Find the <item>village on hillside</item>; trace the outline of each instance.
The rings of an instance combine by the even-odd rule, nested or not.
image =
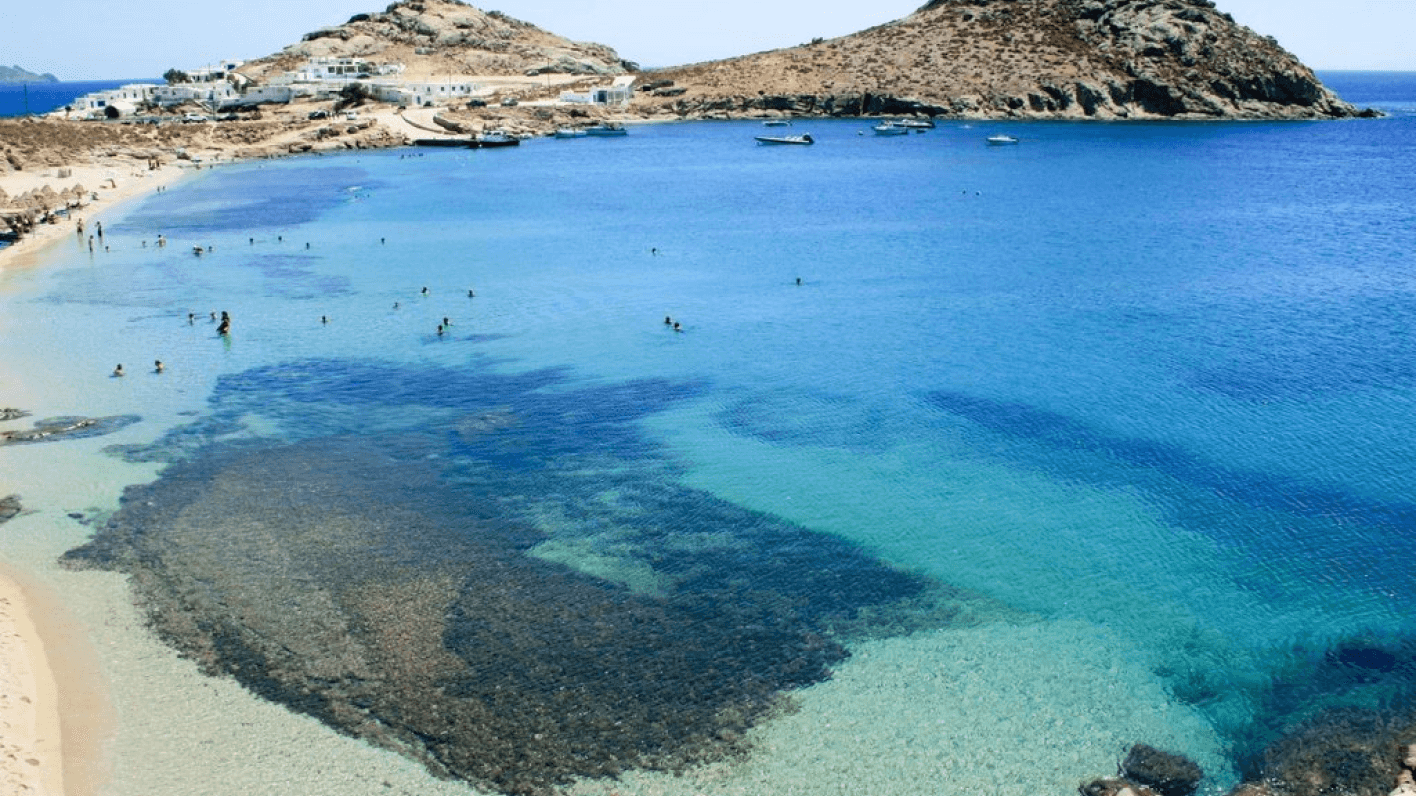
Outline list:
[[[405,79],[402,63],[379,63],[352,57],[312,57],[297,68],[258,81],[242,73],[242,61],[231,60],[189,71],[169,70],[166,84],[134,83],[86,95],[53,114],[72,119],[155,119],[169,109],[189,106],[214,116],[252,110],[262,105],[284,105],[303,100],[330,100],[349,95],[352,87],[365,98],[404,107],[439,107],[457,103],[500,103],[515,106],[525,97],[538,104],[627,106],[633,94],[635,75],[615,76],[609,85],[589,86],[582,91],[562,90],[551,99],[544,98],[554,86],[586,83],[583,75],[529,75],[521,77],[476,77],[448,75],[445,80]],[[204,113],[188,113],[188,120],[205,120]]]

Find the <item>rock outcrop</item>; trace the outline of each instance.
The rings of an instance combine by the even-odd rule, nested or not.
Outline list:
[[[1291,119],[1344,118],[1363,114],[1324,87],[1314,73],[1271,39],[1238,24],[1207,0],[933,0],[909,17],[848,36],[728,60],[657,70],[646,81],[673,81],[675,97],[646,91],[636,103],[643,107],[658,106],[682,116],[779,112],[809,115],[919,114],[960,117],[1090,119]]]
[[[349,57],[404,64],[409,75],[475,75],[484,76],[556,73],[583,75],[622,74],[634,65],[623,63],[614,50],[602,44],[574,42],[496,11],[484,11],[456,0],[402,0],[389,5],[384,12],[356,14],[345,24],[313,31],[278,54],[248,64],[242,72],[255,77],[291,69],[313,57]]]

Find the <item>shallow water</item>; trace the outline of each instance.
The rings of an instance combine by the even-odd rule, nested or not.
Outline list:
[[[287,685],[324,676],[316,661],[384,661],[337,651],[340,643],[383,645],[379,611],[393,611],[465,664],[469,627],[528,608],[524,627],[608,605],[673,613],[705,599],[771,620],[686,623],[652,647],[705,671],[731,660],[795,697],[801,712],[771,719],[757,691],[711,737],[640,740],[641,766],[698,764],[679,786],[650,772],[624,775],[643,792],[713,786],[814,792],[839,781],[904,794],[947,772],[953,782],[1018,794],[1109,773],[1128,744],[1142,741],[1196,757],[1219,790],[1271,735],[1325,704],[1385,705],[1404,699],[1416,659],[1407,558],[1413,550],[1413,294],[1412,91],[1350,77],[1393,116],[1375,121],[1310,124],[946,124],[929,133],[883,140],[855,121],[798,122],[820,142],[812,148],[753,147],[750,122],[637,127],[625,140],[529,141],[517,150],[393,152],[248,164],[207,171],[105,223],[111,251],[55,250],[46,269],[0,274],[8,364],[45,415],[141,415],[102,457],[182,465],[136,495],[191,502],[154,520],[130,504],[100,534],[104,563],[131,573],[155,604],[202,605],[186,583],[220,594],[273,593],[324,619],[347,615],[367,630],[319,627],[324,651],[280,661],[284,681],[182,629],[183,611],[166,608],[165,637],[215,671],[239,661],[247,687],[349,729],[359,716],[292,698]],[[769,677],[792,658],[741,652],[822,638],[852,654],[824,653],[838,676]],[[527,719],[549,741],[506,753],[599,761],[569,774],[609,771],[586,747],[587,724],[546,729]],[[615,693],[614,678],[585,674],[574,634],[533,643],[585,693]],[[484,568],[516,572],[517,591],[473,608]],[[472,778],[509,788],[534,768],[524,762]],[[357,710],[396,710],[427,702],[354,695]],[[598,653],[645,644],[638,636],[607,631]],[[378,553],[355,569],[333,554],[344,544]],[[348,602],[365,580],[387,597],[376,605]],[[1030,750],[1007,764],[981,765],[1007,743]],[[1023,139],[1017,147],[986,147],[982,138],[1003,129]],[[234,332],[220,338],[209,313],[231,312]],[[272,633],[252,599],[244,628]],[[492,532],[496,555],[459,546]],[[126,470],[81,459],[64,465],[98,473]],[[675,722],[696,696],[650,721]],[[394,583],[421,582],[400,603]]]

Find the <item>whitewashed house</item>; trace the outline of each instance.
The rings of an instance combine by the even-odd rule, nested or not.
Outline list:
[[[145,83],[135,83],[99,92],[92,93],[75,99],[70,105],[78,115],[99,118],[108,114],[107,108],[111,106],[117,109],[121,116],[129,116],[141,106],[153,100],[153,92],[161,86],[157,84]]]
[[[583,104],[618,105],[627,104],[633,96],[633,84],[637,77],[631,75],[617,77],[610,86],[593,88],[587,93],[562,92],[559,98],[560,102],[568,104]]]

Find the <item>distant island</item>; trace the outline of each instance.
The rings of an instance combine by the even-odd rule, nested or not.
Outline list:
[[[32,73],[16,65],[8,67],[0,65],[0,83],[49,83],[60,82],[56,76],[50,73],[38,74]]]

